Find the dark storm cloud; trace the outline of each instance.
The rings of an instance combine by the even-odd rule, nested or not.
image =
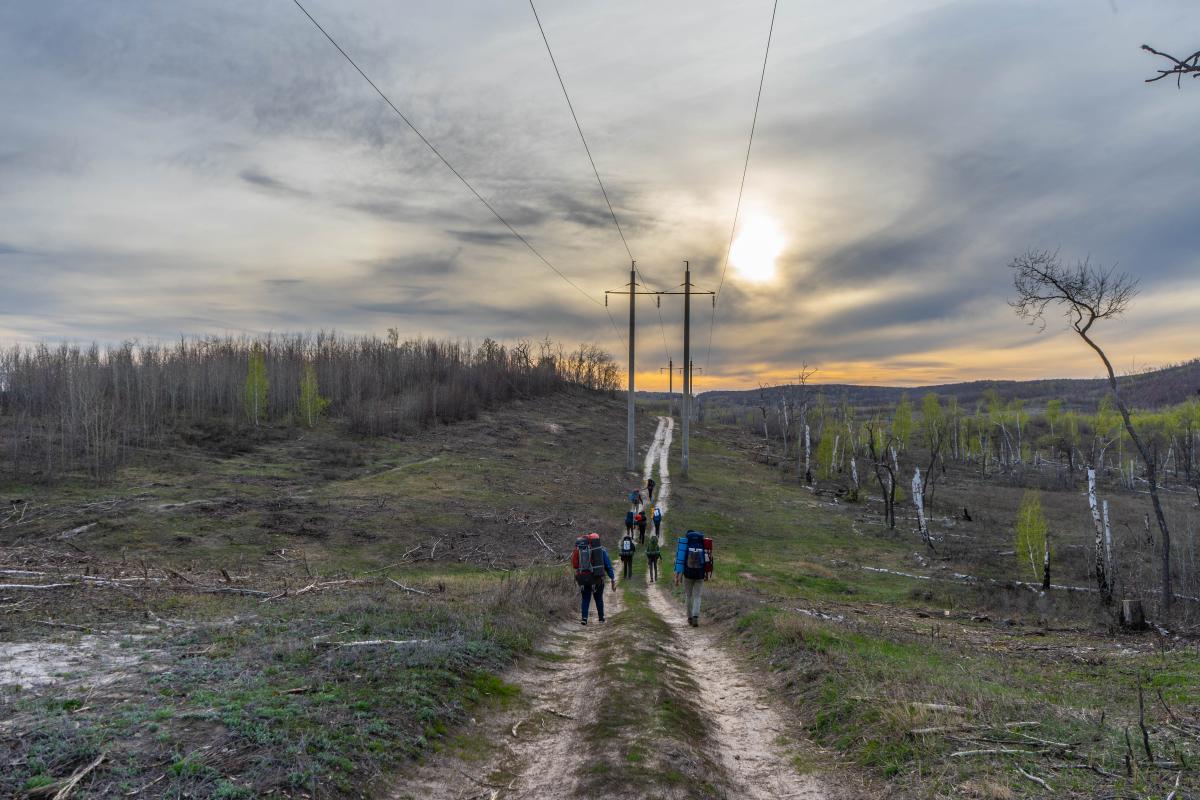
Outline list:
[[[278,179],[253,168],[246,168],[239,173],[239,178],[243,181],[261,189],[281,194],[297,197],[311,197],[310,193],[296,188]]]
[[[398,256],[370,262],[366,265],[372,270],[373,282],[389,283],[395,280],[406,281],[414,277],[430,277],[447,278],[459,273],[462,267],[458,256],[428,254]]]

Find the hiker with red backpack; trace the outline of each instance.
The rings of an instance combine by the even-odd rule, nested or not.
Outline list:
[[[623,579],[627,579],[632,578],[632,563],[634,554],[636,551],[636,546],[633,540],[631,531],[627,533],[620,542],[620,550],[619,552],[623,567]]]
[[[641,545],[645,543],[645,536],[647,525],[647,518],[644,511],[640,511],[635,515],[634,520],[639,532],[638,540],[638,544]]]
[[[571,563],[575,571],[577,584],[581,587],[581,625],[587,625],[590,602],[594,596],[599,622],[605,622],[603,597],[606,574],[615,592],[616,585],[614,569],[606,549],[600,543],[600,535],[596,532],[577,538],[575,549],[572,554]]]
[[[688,530],[685,536],[678,539],[675,561],[675,585],[683,584],[685,609],[688,617],[688,624],[698,628],[701,600],[702,583],[712,574],[712,539],[697,531]]]

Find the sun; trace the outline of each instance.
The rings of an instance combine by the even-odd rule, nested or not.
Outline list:
[[[749,219],[742,227],[730,250],[730,261],[740,278],[751,283],[764,283],[776,278],[776,261],[784,249],[785,240],[774,221],[765,217],[757,216]]]

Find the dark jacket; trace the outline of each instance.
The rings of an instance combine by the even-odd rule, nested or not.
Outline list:
[[[629,541],[631,546],[628,553],[625,552],[623,548],[618,551],[625,558],[627,554],[631,558],[636,551],[636,544],[630,535],[622,538],[622,546],[625,540]]]

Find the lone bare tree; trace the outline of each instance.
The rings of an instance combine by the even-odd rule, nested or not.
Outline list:
[[[1170,565],[1171,538],[1159,495],[1156,454],[1147,447],[1132,422],[1130,412],[1120,393],[1114,369],[1107,355],[1091,336],[1091,330],[1096,321],[1117,317],[1124,313],[1137,293],[1137,279],[1125,273],[1118,273],[1115,268],[1099,268],[1084,260],[1071,267],[1064,265],[1055,251],[1030,250],[1010,262],[1017,297],[1009,303],[1021,318],[1045,328],[1044,314],[1049,307],[1061,307],[1071,327],[1098,355],[1106,369],[1113,398],[1127,431],[1145,466],[1153,508],[1162,538],[1161,590],[1164,610],[1169,609],[1173,600]]]
[[[1177,80],[1177,86],[1181,86],[1181,79],[1185,74],[1189,74],[1193,77],[1200,77],[1200,50],[1184,58],[1178,58],[1167,53],[1159,51],[1147,45],[1142,45],[1142,49],[1152,54],[1160,57],[1170,62],[1168,66],[1157,70],[1159,74],[1154,77],[1146,79],[1145,82],[1154,82],[1174,75]]]

